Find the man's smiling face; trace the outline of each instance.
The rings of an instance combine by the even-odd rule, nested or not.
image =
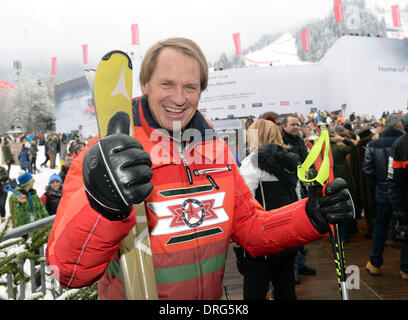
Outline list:
[[[148,82],[142,86],[142,92],[147,95],[149,104],[150,110],[157,123],[163,128],[169,131],[179,130],[183,130],[192,118],[197,109],[201,93],[200,82],[200,69],[198,61],[176,49],[170,48],[164,48],[160,52],[157,58],[157,64]]]

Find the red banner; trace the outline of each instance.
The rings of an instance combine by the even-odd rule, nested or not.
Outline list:
[[[57,63],[56,59],[58,58],[54,57],[52,59],[52,70],[51,74],[54,75],[56,75],[56,67],[57,69],[56,61]]]
[[[83,44],[82,47],[83,59],[83,63],[86,64],[88,63],[88,49],[87,44]]]
[[[400,14],[399,5],[395,5],[391,6],[392,11],[393,25],[396,27],[400,27],[401,25],[401,21]]]
[[[301,29],[301,33],[302,49],[304,51],[310,51],[309,34],[308,29],[303,29],[302,31]]]
[[[241,51],[240,34],[238,33],[234,33],[233,35],[233,39],[235,47],[235,52],[236,56],[237,56],[241,55]]]
[[[334,5],[335,19],[336,23],[339,23],[344,22],[343,10],[342,1],[343,0],[334,0]]]
[[[138,24],[133,24],[131,25],[132,39],[132,45],[139,45],[139,37]]]

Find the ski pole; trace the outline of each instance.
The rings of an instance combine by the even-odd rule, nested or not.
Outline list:
[[[319,139],[315,142],[303,164],[298,167],[298,174],[299,180],[310,186],[315,186],[316,183],[322,185],[322,193],[325,197],[325,186],[334,180],[333,169],[333,160],[330,148],[330,140],[327,125],[323,123],[319,129],[320,135]],[[329,224],[329,234],[333,251],[334,259],[336,268],[336,272],[340,293],[343,300],[349,300],[348,289],[346,283],[346,270],[343,246],[341,239],[340,240],[338,225]],[[312,165],[314,165],[318,175],[311,179],[307,176]]]
[[[224,286],[225,295],[227,300],[231,300],[228,290],[226,285],[224,283],[223,288]]]

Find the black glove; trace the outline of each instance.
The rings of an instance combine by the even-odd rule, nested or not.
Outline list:
[[[151,169],[152,162],[149,154],[144,151],[141,144],[135,139],[124,133],[129,133],[130,120],[127,114],[123,112],[118,112],[109,120],[108,135],[89,148],[85,155],[83,163],[83,178],[85,186],[91,206],[109,220],[121,220],[125,218],[130,214],[133,204],[141,203],[149,196],[153,189],[153,185],[150,181],[153,175]]]
[[[408,214],[403,212],[393,212],[393,225],[395,232],[394,231],[395,239],[396,240],[402,242],[408,242]]]
[[[334,181],[327,185],[325,190],[326,196],[323,197],[322,192],[322,187],[318,186],[309,188],[309,195],[306,207],[306,212],[309,219],[319,233],[324,234],[329,231],[329,227],[328,223],[335,224],[347,224],[353,222],[355,215],[355,211],[353,202],[350,193],[347,188],[347,183],[341,178],[336,178]]]

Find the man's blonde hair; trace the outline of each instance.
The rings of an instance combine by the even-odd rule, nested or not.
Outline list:
[[[172,48],[180,51],[184,54],[191,57],[196,60],[199,64],[200,70],[200,86],[201,92],[207,88],[208,80],[208,65],[205,57],[200,47],[193,41],[189,39],[185,38],[170,38],[165,40],[158,42],[148,49],[142,61],[141,66],[139,78],[141,85],[145,85],[149,81],[152,74],[155,69],[157,62],[157,58],[162,49],[166,48]]]

